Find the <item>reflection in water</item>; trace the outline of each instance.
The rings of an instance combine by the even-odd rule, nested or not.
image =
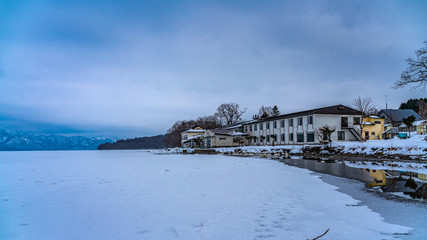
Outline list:
[[[341,162],[327,162],[319,160],[291,159],[281,159],[279,160],[289,165],[307,169],[317,172],[329,174],[335,176],[358,180],[367,184],[367,186],[372,187],[380,186],[384,192],[402,192],[409,195],[413,198],[422,198],[427,199],[427,186],[418,173],[387,170],[371,169],[364,169],[351,167]],[[413,180],[415,184],[415,187],[411,188],[407,186],[409,180]]]
[[[314,171],[328,174],[336,176],[348,178],[357,180],[361,181],[365,183],[372,183],[375,179],[370,176],[370,172],[366,171],[363,169],[351,167],[348,166],[343,163],[339,162],[326,163],[322,161],[315,160],[295,159],[283,159],[281,161],[289,165],[308,169]]]

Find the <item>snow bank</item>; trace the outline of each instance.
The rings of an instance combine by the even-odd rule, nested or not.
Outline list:
[[[384,140],[369,140],[365,142],[346,141],[344,142],[333,142],[332,145],[334,147],[341,150],[341,153],[373,155],[377,154],[388,155],[406,155],[427,157],[427,141],[423,140],[426,135],[413,135],[407,139],[401,139],[397,138]]]
[[[324,239],[396,239],[394,233],[405,233],[411,230],[402,226],[385,223],[381,216],[347,195],[336,191],[336,187],[325,183],[307,170],[285,165],[278,162],[255,158],[241,158],[218,155],[196,155],[154,154],[144,151],[72,151],[68,152],[0,152],[0,200],[0,239],[74,239],[262,239],[312,239],[330,228]]]
[[[397,139],[399,138],[384,140],[369,140],[365,142],[349,141],[339,141],[332,142],[332,147],[337,148],[338,153],[345,154],[375,155],[388,156],[393,156],[404,155],[415,158],[427,160],[427,141],[423,140],[426,135],[413,135],[407,139]],[[244,154],[270,153],[274,153],[282,151],[285,149],[290,151],[290,155],[302,155],[302,149],[306,146],[314,146],[312,145],[280,145],[278,146],[248,146],[236,147],[214,148],[212,149],[219,153],[230,153],[239,152]],[[188,148],[172,148],[174,149],[169,149],[164,153],[181,153],[185,150],[188,154],[194,152],[194,149]]]

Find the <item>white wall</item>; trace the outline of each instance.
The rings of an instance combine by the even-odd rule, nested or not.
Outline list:
[[[310,144],[319,143],[319,138],[316,130],[322,126],[327,125],[336,127],[336,130],[331,137],[333,141],[338,141],[338,131],[345,131],[345,140],[350,141],[357,140],[349,131],[348,129],[341,129],[341,117],[348,117],[348,127],[354,127],[358,132],[359,126],[353,126],[353,117],[360,117],[362,116],[346,115],[338,115],[316,114],[313,115],[307,115],[289,118],[284,118],[285,122],[284,127],[281,127],[281,119],[275,120],[277,123],[277,128],[273,128],[273,121],[268,121],[270,124],[270,129],[266,129],[266,122],[246,124],[245,126],[246,132],[251,136],[257,136],[258,138],[257,145],[263,145],[263,142],[260,141],[260,137],[275,134],[277,135],[277,140],[274,144],[276,145],[293,144]],[[307,142],[307,133],[312,133],[314,133],[314,142]],[[304,142],[297,142],[297,133],[304,133]],[[272,139],[267,143],[267,136],[264,142],[267,145],[272,145],[274,140]],[[308,124],[308,117],[313,116],[313,124]],[[302,125],[298,125],[298,118],[302,117]],[[293,133],[293,141],[290,141],[289,137],[289,133]],[[293,126],[289,126],[289,119],[293,119]],[[281,134],[285,135],[284,141],[281,141]],[[257,131],[254,130],[254,124],[257,124]],[[263,124],[263,130],[260,130],[260,124]],[[250,129],[250,125],[252,125],[252,132]],[[252,141],[250,145],[255,145]]]

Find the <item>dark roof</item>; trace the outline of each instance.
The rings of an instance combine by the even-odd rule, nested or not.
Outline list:
[[[379,113],[378,115],[381,116],[387,116],[391,121],[396,122],[402,122],[404,117],[405,118],[406,118],[412,115],[415,116],[415,121],[423,120],[423,118],[417,114],[414,110],[410,109],[382,109]]]
[[[343,105],[335,105],[331,106],[313,109],[297,112],[286,114],[284,114],[272,117],[257,120],[259,121],[257,122],[261,122],[274,120],[293,117],[300,116],[316,114],[321,114],[342,115],[362,115],[362,112]]]

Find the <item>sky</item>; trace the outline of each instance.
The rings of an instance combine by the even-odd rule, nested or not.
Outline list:
[[[56,134],[73,135],[136,137],[162,134],[178,120],[187,120],[215,113],[217,107],[223,103],[235,102],[246,109],[245,120],[258,112],[259,107],[277,105],[282,114],[337,104],[352,105],[353,98],[371,96],[380,108],[385,108],[386,100],[390,109],[411,98],[427,97],[426,90],[409,88],[393,89],[393,85],[407,65],[404,59],[415,56],[415,51],[424,46],[427,36],[427,1],[340,1],[336,0],[308,1],[240,1],[236,0],[214,1],[143,1],[121,0],[26,1],[2,0],[0,4],[0,129],[31,131]]]

